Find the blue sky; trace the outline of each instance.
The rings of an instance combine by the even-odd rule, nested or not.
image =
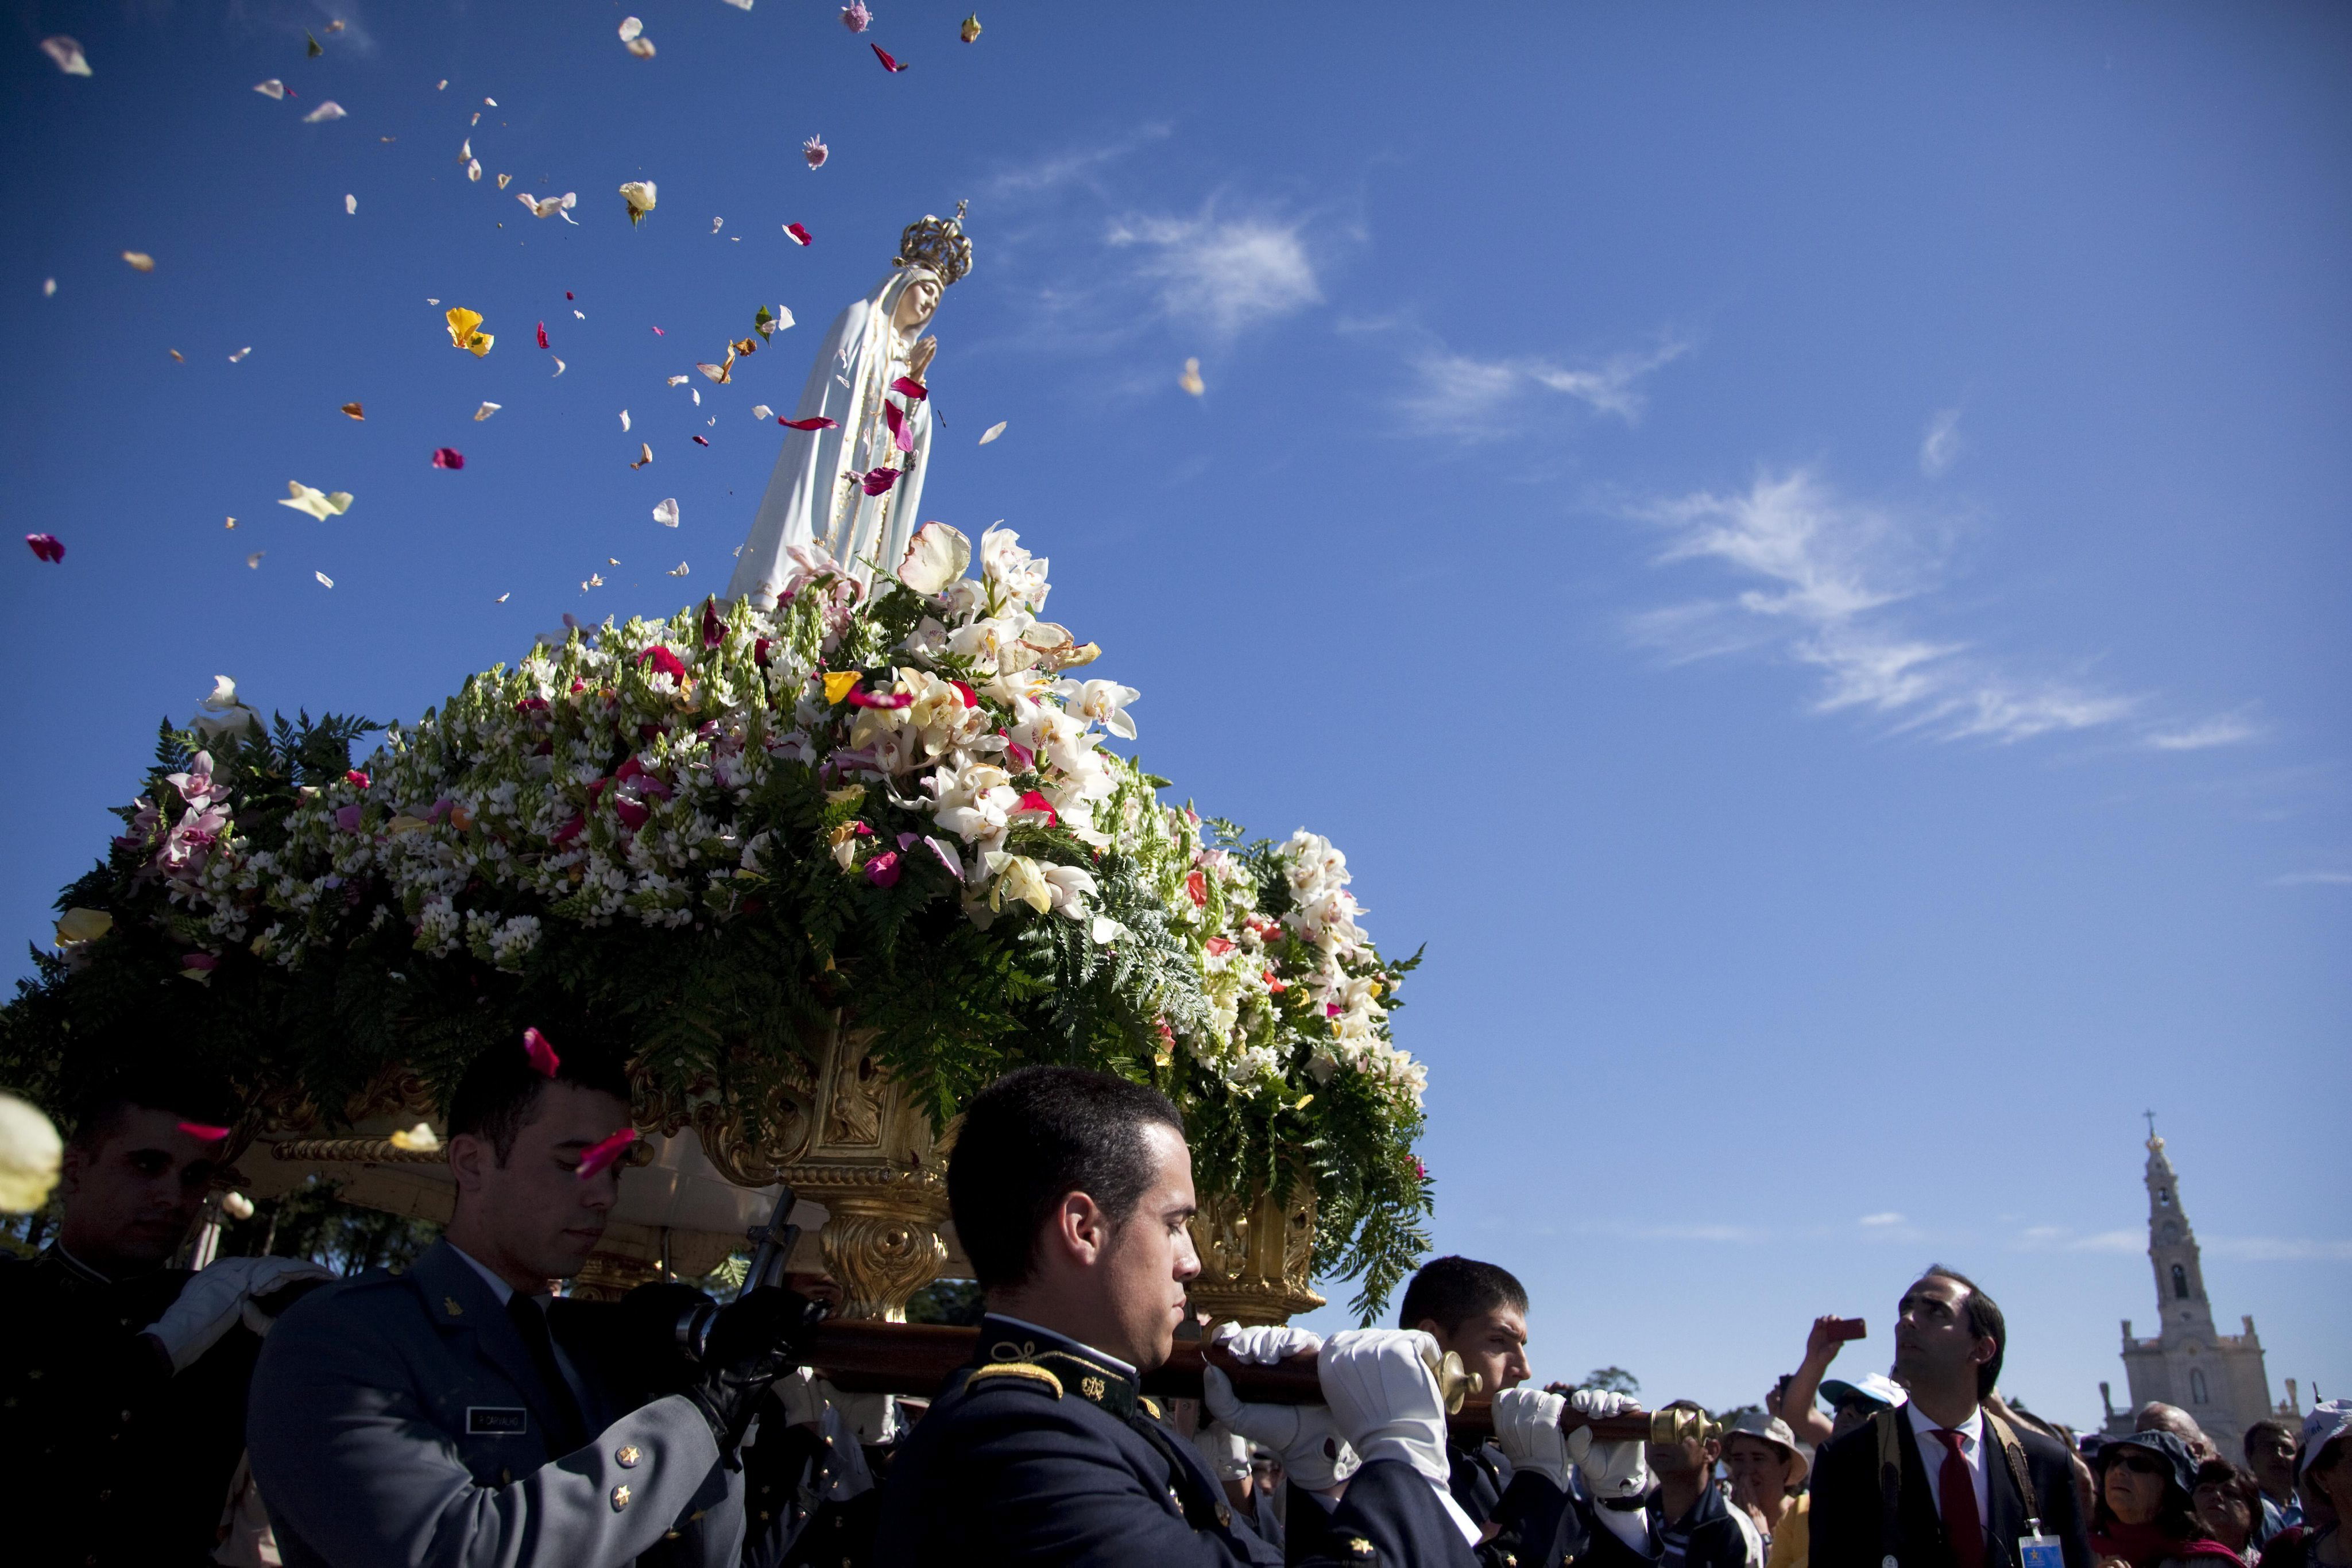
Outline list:
[[[888,76],[825,3],[638,0],[654,59],[621,47],[619,5],[27,5],[0,66],[0,128],[17,152],[0,265],[0,431],[11,531],[57,534],[62,566],[12,553],[0,578],[21,760],[0,773],[7,929],[43,940],[54,891],[95,856],[165,714],[184,717],[224,672],[258,706],[412,716],[564,614],[660,613],[723,583],[780,443],[747,409],[792,403],[824,323],[882,273],[904,223],[969,197],[977,267],[941,306],[929,514],[975,532],[1001,517],[1055,565],[1053,611],[1141,691],[1139,753],[1185,793],[1270,835],[1308,824],[1345,848],[1378,938],[1430,950],[1398,1033],[1427,1062],[1440,1245],[1505,1261],[1533,1289],[1539,1373],[1627,1365],[1653,1394],[1744,1403],[1792,1362],[1815,1312],[1866,1315],[1874,1368],[1899,1287],[1932,1256],[1977,1274],[2011,1312],[2010,1389],[2063,1419],[2093,1418],[2123,1317],[2149,1320],[2139,1112],[2168,1134],[2222,1323],[2253,1314],[2279,1379],[2352,1385],[2352,1252],[2339,1161],[2351,1101],[2352,824],[2346,779],[2352,389],[2352,19],[2340,5],[1039,7],[986,10],[978,44],[955,40],[961,7],[884,0],[871,37],[910,65]],[[694,406],[665,381],[741,334],[762,302],[801,321]],[[273,505],[291,478],[358,499],[325,524]],[[444,307],[479,309],[499,344],[480,361],[448,346]],[[33,46],[53,31],[79,37],[95,74],[65,77]],[[579,193],[578,228],[530,217],[518,193]],[[650,177],[661,204],[632,230],[616,185]]]

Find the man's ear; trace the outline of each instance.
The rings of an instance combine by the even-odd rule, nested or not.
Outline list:
[[[78,1143],[68,1142],[64,1148],[60,1167],[59,1193],[61,1197],[72,1197],[78,1192],[81,1176],[91,1165],[91,1151]]]
[[[458,1134],[448,1140],[446,1158],[460,1196],[480,1191],[485,1182],[487,1170],[494,1162],[495,1152],[486,1141],[471,1134]]]
[[[1451,1337],[1435,1319],[1424,1316],[1412,1325],[1414,1330],[1430,1333],[1437,1342],[1441,1353],[1452,1349]]]
[[[1085,1192],[1074,1191],[1066,1195],[1055,1208],[1053,1241],[1068,1260],[1088,1267],[1099,1260],[1108,1248],[1113,1228],[1103,1209]]]
[[[1979,1366],[1990,1364],[1999,1350],[1998,1343],[1990,1335],[1979,1335],[1975,1338],[1971,1354],[1971,1364]]]

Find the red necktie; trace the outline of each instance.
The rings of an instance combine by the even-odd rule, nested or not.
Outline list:
[[[1961,1454],[1962,1433],[1939,1427],[1931,1432],[1948,1448],[1939,1469],[1937,1490],[1940,1515],[1958,1568],[1983,1568],[1985,1556],[1982,1525],[1979,1521],[1970,1468]]]

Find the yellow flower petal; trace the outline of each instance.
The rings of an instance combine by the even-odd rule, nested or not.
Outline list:
[[[441,1148],[441,1143],[429,1124],[421,1122],[411,1128],[393,1133],[388,1140],[394,1147],[411,1152],[433,1152]]]
[[[861,677],[857,672],[826,672],[824,676],[824,685],[828,703],[836,705],[846,699],[850,692],[857,686]]]
[[[453,308],[445,312],[453,346],[464,348],[468,346],[468,340],[475,335],[484,319],[479,313],[462,308]]]
[[[106,935],[111,928],[113,918],[110,913],[81,907],[70,908],[55,925],[58,945],[91,941]]]

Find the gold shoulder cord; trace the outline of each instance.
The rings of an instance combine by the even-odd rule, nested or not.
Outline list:
[[[1007,1376],[1038,1382],[1049,1387],[1056,1399],[1063,1396],[1064,1389],[1060,1379],[1049,1370],[1032,1364],[1018,1362],[1003,1362],[976,1368],[968,1377],[967,1387],[986,1379]]]

